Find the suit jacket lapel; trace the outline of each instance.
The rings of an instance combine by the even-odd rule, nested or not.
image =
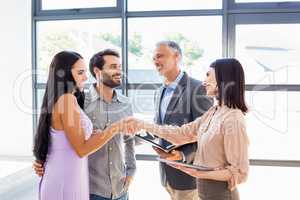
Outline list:
[[[162,121],[160,117],[160,107],[162,95],[164,87],[160,87],[156,95],[155,100],[155,112],[156,110],[155,117],[155,122],[160,124]]]
[[[186,73],[184,73],[183,77],[182,77],[177,86],[175,90],[168,106],[166,114],[164,120],[165,121],[167,120],[172,112],[175,108],[176,105],[181,97],[183,93],[186,88],[186,84],[188,77]]]

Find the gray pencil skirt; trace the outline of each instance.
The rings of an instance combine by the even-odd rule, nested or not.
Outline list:
[[[199,196],[201,200],[239,200],[239,194],[237,189],[230,191],[228,188],[228,182],[209,180],[202,180],[198,179],[197,183],[198,191]]]

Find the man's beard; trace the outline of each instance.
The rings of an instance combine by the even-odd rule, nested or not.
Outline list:
[[[102,75],[102,83],[106,86],[112,88],[114,88],[120,86],[121,83],[119,82],[115,82],[112,80],[114,76],[117,76],[115,75],[114,75],[111,77],[108,75],[104,73]]]

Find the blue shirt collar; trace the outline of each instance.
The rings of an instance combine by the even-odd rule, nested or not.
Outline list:
[[[163,86],[165,88],[169,88],[175,90],[180,81],[184,75],[184,72],[182,71],[181,70],[179,74],[174,81],[167,85],[164,83]]]

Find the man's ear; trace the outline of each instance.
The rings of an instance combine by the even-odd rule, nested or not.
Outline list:
[[[99,80],[101,75],[101,70],[99,68],[95,67],[94,66],[93,71],[95,74],[97,80]]]
[[[180,63],[180,55],[176,50],[175,55],[175,57],[178,63],[179,61]]]

